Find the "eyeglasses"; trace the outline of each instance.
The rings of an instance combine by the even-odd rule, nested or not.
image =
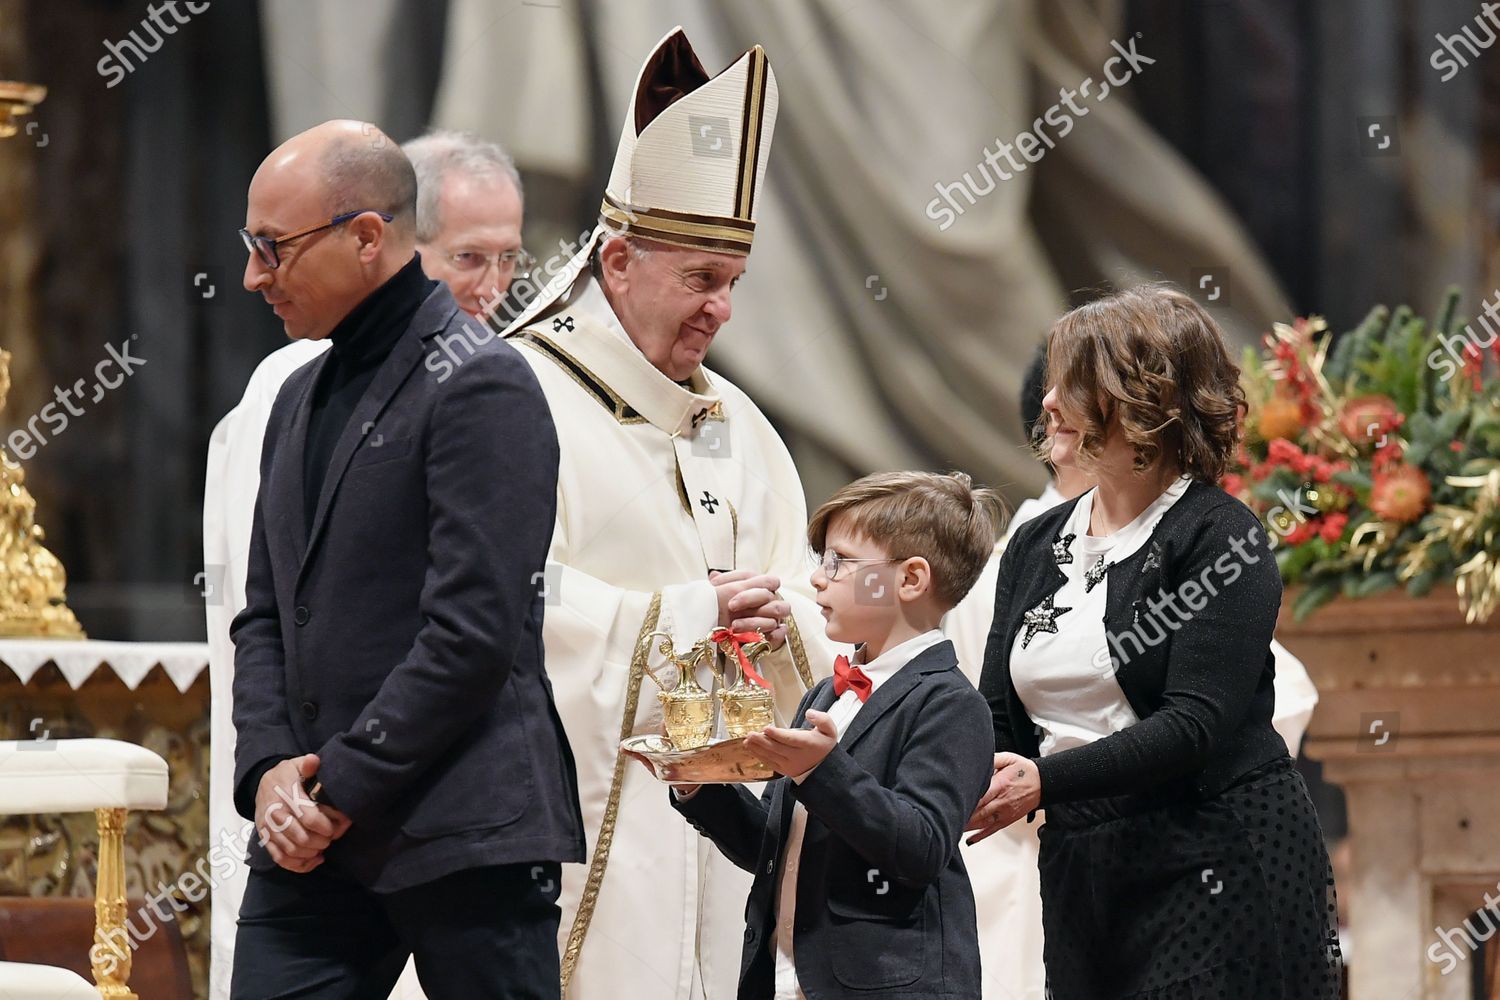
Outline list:
[[[842,566],[866,563],[891,563],[903,561],[897,558],[847,558],[832,550],[829,550],[823,554],[820,566],[825,575],[830,582],[837,581]]]
[[[280,265],[278,249],[280,245],[342,224],[368,212],[375,212],[385,223],[393,220],[392,214],[377,210],[363,209],[337,215],[327,222],[309,227],[283,236],[273,238],[251,234],[247,229],[240,229],[239,233],[248,252],[256,254],[261,261],[268,269],[276,270]]]
[[[491,254],[477,251],[466,250],[443,254],[443,259],[456,270],[462,272],[478,272],[496,265],[502,274],[512,272],[521,277],[528,276],[537,263],[537,258],[523,248],[519,248]]]

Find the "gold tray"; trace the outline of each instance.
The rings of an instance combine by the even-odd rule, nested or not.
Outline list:
[[[658,779],[668,784],[718,784],[763,782],[775,777],[775,772],[746,749],[742,738],[719,740],[697,750],[681,751],[673,749],[662,736],[649,734],[628,738],[620,743],[621,749],[641,754],[651,762]],[[675,774],[671,780],[661,778],[660,769],[669,765]]]

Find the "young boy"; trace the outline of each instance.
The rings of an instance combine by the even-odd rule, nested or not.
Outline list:
[[[738,996],[743,1000],[792,1000],[840,997],[964,1000],[980,998],[980,967],[974,898],[957,846],[964,826],[989,784],[995,743],[988,704],[959,670],[953,647],[939,630],[939,622],[973,585],[992,550],[1001,508],[992,491],[973,488],[967,475],[907,472],[871,475],[842,489],[813,514],[807,539],[823,561],[811,578],[832,639],[858,645],[853,665],[839,656],[834,673],[804,696],[791,729],[772,727],[747,738],[747,745],[779,774],[759,797],[743,785],[674,786],[673,805],[733,862],[755,876],[747,907],[747,927]]]

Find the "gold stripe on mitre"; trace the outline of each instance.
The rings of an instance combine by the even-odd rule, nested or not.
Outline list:
[[[748,50],[750,61],[748,66],[747,83],[741,134],[740,158],[735,201],[735,213],[737,217],[748,220],[753,218],[753,212],[757,170],[759,162],[763,136],[763,122],[768,73],[768,59],[762,47],[757,45]]]
[[[649,208],[626,207],[606,193],[600,209],[600,222],[614,232],[685,247],[742,255],[749,255],[755,225],[753,221],[720,216],[711,216]]]

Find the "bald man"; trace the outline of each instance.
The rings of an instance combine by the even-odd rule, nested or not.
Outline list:
[[[292,374],[278,394],[267,425],[245,586],[246,607],[234,620],[235,805],[257,830],[240,917],[231,994],[236,1000],[292,996],[326,1000],[385,996],[409,954],[430,1000],[558,997],[559,863],[584,859],[573,763],[542,667],[540,579],[554,521],[558,447],[547,404],[528,365],[502,340],[475,341],[460,365],[424,365],[441,338],[464,337],[464,315],[446,287],[425,277],[415,250],[416,177],[402,150],[367,123],[332,121],[296,136],[268,156],[251,181],[247,208],[245,289],[261,294],[294,340],[330,340],[331,348]]]

